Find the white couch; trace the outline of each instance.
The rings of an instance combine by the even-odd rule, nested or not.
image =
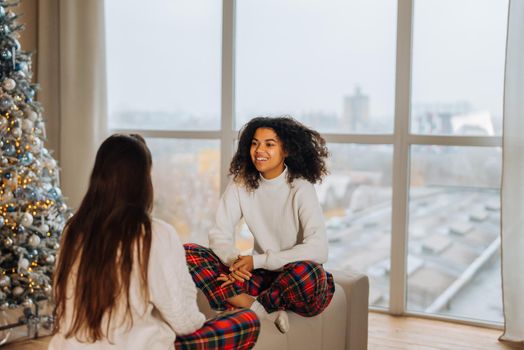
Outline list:
[[[369,282],[367,276],[355,271],[332,271],[336,283],[334,296],[328,308],[320,315],[308,318],[289,312],[290,328],[289,333],[281,334],[271,322],[266,320],[262,321],[261,332],[254,350],[261,350],[362,350],[367,348]],[[199,291],[198,302],[203,313],[210,317],[214,314],[203,294]]]

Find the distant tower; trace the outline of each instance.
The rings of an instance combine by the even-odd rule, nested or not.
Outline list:
[[[362,94],[361,90],[358,85],[355,90],[353,95],[344,97],[343,116],[343,122],[344,126],[348,128],[350,132],[362,131],[368,123],[369,119],[369,96]]]

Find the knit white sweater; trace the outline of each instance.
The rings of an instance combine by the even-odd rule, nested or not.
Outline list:
[[[175,334],[182,335],[189,334],[202,327],[206,317],[199,311],[196,301],[196,288],[188,270],[185,258],[185,252],[174,228],[163,221],[154,219],[152,229],[152,239],[148,271],[148,281],[150,297],[149,303],[144,303],[140,290],[141,286],[137,264],[133,268],[129,295],[133,322],[131,328],[121,323],[125,315],[125,305],[121,301],[116,311],[112,315],[109,341],[105,339],[94,343],[83,343],[74,338],[65,339],[64,335],[72,324],[73,291],[76,280],[76,273],[72,273],[68,290],[69,299],[66,306],[66,313],[64,321],[61,325],[61,331],[52,338],[48,349],[73,350],[86,349],[158,350],[174,349]],[[106,331],[107,317],[103,321],[103,330]]]
[[[263,268],[269,270],[278,270],[286,264],[291,262],[309,260],[319,263],[326,263],[328,254],[328,248],[323,215],[318,200],[314,186],[306,180],[300,179],[295,179],[290,186],[287,181],[287,168],[283,173],[274,179],[268,180],[261,177],[259,187],[253,191],[247,191],[243,185],[234,182],[230,182],[220,201],[216,216],[216,223],[209,235],[210,247],[226,265],[230,265],[240,253],[235,247],[234,240],[235,227],[241,218],[244,219],[255,240],[253,256],[254,268]]]

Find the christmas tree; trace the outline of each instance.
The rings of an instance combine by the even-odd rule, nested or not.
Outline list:
[[[1,181],[0,196],[0,311],[20,307],[30,307],[38,301],[47,299],[51,294],[51,277],[54,267],[56,253],[59,246],[59,237],[69,213],[68,208],[64,202],[59,186],[59,172],[56,162],[44,146],[45,132],[41,106],[33,100],[37,87],[31,83],[31,57],[29,53],[22,51],[18,39],[20,30],[24,28],[16,22],[17,16],[11,9],[16,3],[0,0],[0,177]]]

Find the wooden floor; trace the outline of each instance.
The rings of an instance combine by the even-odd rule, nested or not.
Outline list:
[[[371,312],[369,316],[369,328],[368,349],[373,350],[387,349],[410,350],[495,350],[524,349],[524,345],[497,341],[503,331],[469,326],[446,322],[408,317],[397,317]]]
[[[369,313],[369,334],[368,349],[373,350],[389,349],[404,350],[503,350],[524,349],[524,344],[510,344],[497,341],[502,331],[437,321],[407,317],[397,317],[376,313]],[[46,350],[49,338],[43,338],[32,341],[27,341],[17,344],[10,344],[0,347],[1,350]]]

